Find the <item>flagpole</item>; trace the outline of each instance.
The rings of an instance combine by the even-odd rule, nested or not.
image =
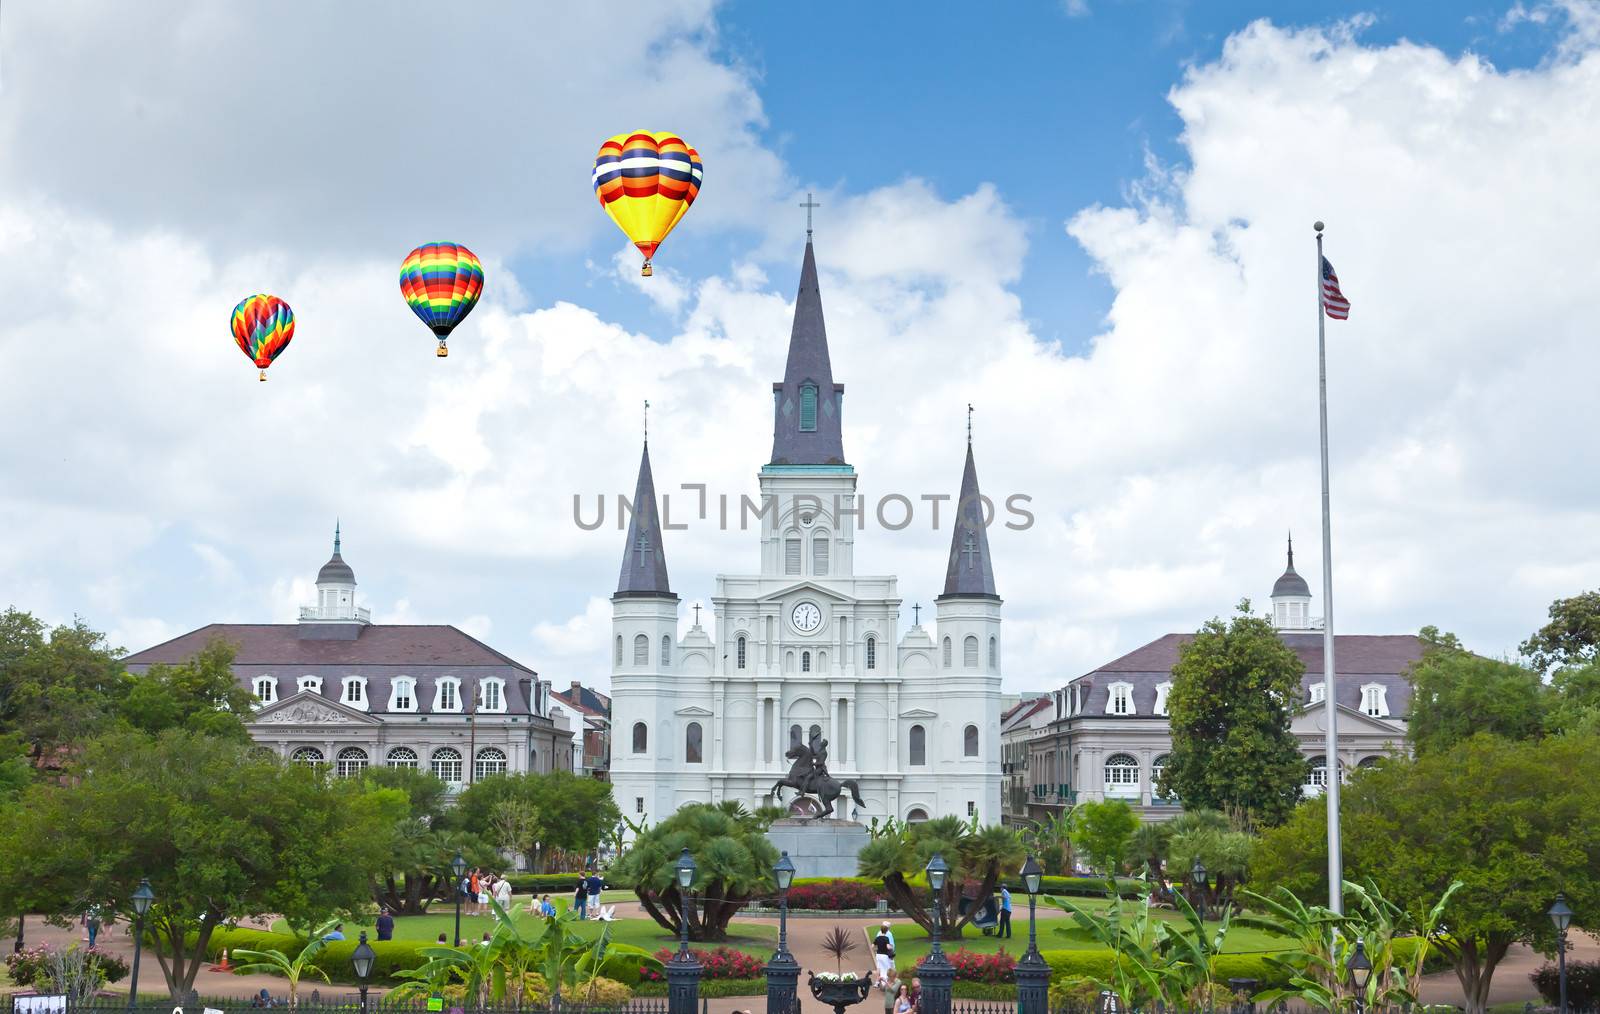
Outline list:
[[[1325,759],[1328,847],[1329,905],[1334,913],[1342,914],[1342,858],[1340,824],[1340,785],[1338,755],[1337,708],[1334,680],[1335,667],[1334,616],[1332,596],[1332,573],[1325,325],[1323,278],[1323,222],[1314,223],[1317,249],[1316,270],[1316,300],[1318,323],[1319,389],[1321,481],[1322,558],[1324,605],[1324,696],[1326,735]]]

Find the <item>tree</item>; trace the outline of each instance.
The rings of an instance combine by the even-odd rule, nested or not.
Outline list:
[[[1084,803],[1077,810],[1072,835],[1075,850],[1089,860],[1091,866],[1108,876],[1114,877],[1120,873],[1134,834],[1139,825],[1139,819],[1127,802],[1119,799]]]
[[[433,900],[448,900],[455,885],[449,865],[458,850],[470,866],[496,867],[501,860],[489,844],[476,835],[447,829],[442,825],[449,806],[447,785],[432,773],[414,768],[366,768],[361,781],[373,788],[395,790],[407,801],[389,829],[382,858],[370,871],[370,889],[374,902],[398,915],[423,915]]]
[[[1547,693],[1539,673],[1511,662],[1487,658],[1467,652],[1452,634],[1439,634],[1435,628],[1425,627],[1420,635],[1428,646],[1407,674],[1414,688],[1407,737],[1418,755],[1446,750],[1480,731],[1511,739],[1526,739],[1542,735],[1546,723]]]
[[[1173,746],[1159,786],[1163,794],[1175,794],[1187,806],[1221,810],[1240,826],[1280,824],[1299,801],[1308,766],[1289,727],[1305,667],[1265,618],[1250,615],[1250,603],[1245,599],[1228,625],[1219,618],[1209,621],[1181,649],[1167,701]]]
[[[211,642],[192,659],[177,665],[153,664],[144,675],[130,677],[128,689],[119,709],[122,719],[130,726],[147,734],[156,735],[168,729],[179,728],[245,743],[251,740],[244,724],[252,713],[255,698],[236,680],[231,668],[236,649],[219,639]]]
[[[369,872],[381,863],[389,830],[405,808],[399,792],[367,789],[356,781],[332,780],[325,770],[254,755],[245,746],[174,729],[157,738],[121,731],[87,744],[68,784],[31,785],[0,827],[0,910],[68,914],[105,902],[132,923],[131,894],[143,876],[150,879],[156,898],[145,921],[171,995],[178,999],[190,991],[214,929],[228,920],[280,913],[292,926],[309,927],[330,914],[355,912],[367,901]]]
[[[621,818],[613,801],[609,783],[563,771],[543,773],[500,774],[477,780],[461,793],[449,818],[450,826],[491,838],[501,803],[513,799],[536,815],[543,834],[528,854],[529,865],[535,872],[542,871],[550,854],[560,851],[582,856],[590,856]]]
[[[1572,666],[1583,665],[1600,659],[1600,591],[1589,591],[1553,602],[1548,611],[1549,622],[1521,645],[1520,650],[1534,668],[1543,674],[1555,666]]]
[[[1586,664],[1563,667],[1553,672],[1547,691],[1550,699],[1546,714],[1546,730],[1553,733],[1574,730],[1580,727],[1586,720],[1592,722],[1600,713],[1600,660]]]
[[[858,855],[859,874],[881,880],[891,902],[926,930],[932,931],[937,914],[946,939],[960,938],[962,928],[976,916],[981,906],[973,905],[962,915],[959,902],[962,897],[988,898],[993,895],[1002,876],[1016,870],[1026,855],[1019,833],[999,825],[977,828],[955,816],[946,815],[927,821],[902,826],[898,831],[869,842]],[[930,896],[912,885],[920,883],[926,866],[935,853],[941,856],[950,868],[940,906],[930,906]]]
[[[69,761],[64,752],[108,727],[127,688],[128,678],[119,660],[123,650],[108,645],[103,634],[90,628],[81,620],[46,631],[45,625],[30,614],[11,609],[0,615],[0,735],[13,737],[21,743],[34,767],[64,767]]]
[[[765,834],[771,822],[750,813],[735,801],[718,804],[693,803],[683,807],[639,836],[628,853],[612,868],[615,878],[632,886],[644,909],[662,927],[677,933],[682,922],[687,921],[689,939],[700,941],[725,940],[727,925],[742,906],[775,887],[771,871],[779,856]],[[688,848],[697,865],[696,879],[688,897],[684,897],[676,884],[675,867],[683,848]]]
[[[1555,934],[1545,911],[1559,890],[1579,912],[1600,909],[1600,827],[1592,817],[1600,808],[1600,780],[1574,774],[1600,770],[1600,737],[1583,731],[1521,742],[1481,734],[1444,750],[1358,772],[1342,793],[1342,827],[1347,880],[1369,880],[1419,926],[1456,879],[1462,882],[1443,918],[1450,931],[1436,942],[1453,963],[1470,1014],[1482,1014],[1496,965],[1513,943],[1527,943],[1550,954]],[[1284,826],[1264,833],[1256,849],[1251,877],[1262,884],[1287,886],[1302,896],[1326,896],[1326,807],[1315,801],[1302,806]]]

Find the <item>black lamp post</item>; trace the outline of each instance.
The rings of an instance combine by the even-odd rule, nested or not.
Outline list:
[[[1206,920],[1206,893],[1208,889],[1208,872],[1199,858],[1197,857],[1191,871],[1191,883],[1195,896],[1195,906],[1197,915],[1202,922]]]
[[[1347,963],[1347,972],[1354,995],[1356,1013],[1360,1014],[1365,1008],[1367,987],[1373,968],[1372,964],[1365,951],[1364,942],[1358,938],[1355,943],[1355,948]]]
[[[147,878],[142,878],[138,887],[134,892],[131,899],[136,916],[135,939],[135,951],[131,971],[128,1010],[132,1011],[136,1003],[144,921],[155,897]]]
[[[800,970],[799,964],[787,947],[786,929],[787,907],[787,892],[792,884],[796,869],[786,850],[772,870],[779,893],[780,931],[778,946],[765,970],[767,979],[767,1014],[791,1014],[797,997],[797,983]]]
[[[1027,950],[1015,966],[1014,975],[1018,991],[1018,1014],[1046,1014],[1048,1007],[1048,992],[1050,969],[1037,948],[1036,929],[1036,899],[1040,888],[1042,870],[1034,856],[1029,854],[1020,874],[1029,900],[1029,942]]]
[[[1567,977],[1565,963],[1565,955],[1567,948],[1567,932],[1574,914],[1567,903],[1563,892],[1558,892],[1554,902],[1547,912],[1557,931],[1558,974],[1559,988],[1559,1014],[1567,1014]]]
[[[361,931],[359,941],[351,956],[351,961],[358,984],[360,999],[360,1014],[367,1014],[368,1006],[368,988],[376,957],[376,953],[367,941],[367,932]]]
[[[925,868],[925,873],[932,892],[935,906],[931,949],[916,971],[923,983],[922,996],[922,1014],[950,1014],[952,986],[956,970],[942,951],[941,940],[943,916],[943,893],[950,869],[940,853],[935,853]]]
[[[459,849],[449,866],[453,875],[452,890],[455,900],[455,931],[451,946],[460,946],[462,940],[461,933],[461,907],[462,893],[461,882],[466,870],[466,863]]]
[[[691,888],[698,868],[686,846],[674,866],[679,899],[680,939],[680,950],[666,966],[669,989],[668,1014],[697,1014],[698,1000],[698,983],[703,969],[688,950],[688,923],[692,906]]]

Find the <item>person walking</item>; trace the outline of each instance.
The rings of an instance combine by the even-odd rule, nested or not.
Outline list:
[[[873,949],[876,978],[876,986],[887,989],[890,972],[894,969],[892,939],[887,928],[881,928],[873,940]]]
[[[586,919],[587,887],[585,880],[580,878],[577,884],[573,895],[572,906],[577,913],[580,920]]]
[[[595,870],[591,869],[585,881],[588,896],[587,903],[588,910],[598,916],[600,909],[600,899],[604,886],[604,881]]]
[[[381,912],[376,921],[376,937],[378,941],[389,941],[393,939],[394,923],[393,917],[389,910],[385,908]]]
[[[95,947],[98,934],[101,927],[100,906],[92,903],[86,911],[84,917],[84,924],[86,929],[88,945],[91,949]]]
[[[471,872],[468,879],[469,907],[469,915],[481,915],[482,893],[482,877],[478,868],[474,868]]]
[[[1011,924],[1012,908],[1012,899],[1008,888],[1002,885],[1000,892],[1000,901],[999,920],[997,932],[1000,938],[1012,938]]]
[[[512,886],[508,877],[501,877],[495,883],[493,893],[494,899],[502,910],[509,914],[512,904]]]

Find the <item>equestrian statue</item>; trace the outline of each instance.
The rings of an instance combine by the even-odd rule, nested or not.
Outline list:
[[[785,757],[793,762],[789,774],[775,783],[771,792],[776,800],[782,802],[781,789],[786,786],[795,789],[800,796],[815,796],[822,803],[822,810],[816,817],[828,817],[834,813],[834,804],[847,788],[856,806],[864,809],[857,782],[851,779],[835,780],[830,776],[826,766],[828,741],[819,734],[812,734],[809,745],[796,742],[786,751]]]

